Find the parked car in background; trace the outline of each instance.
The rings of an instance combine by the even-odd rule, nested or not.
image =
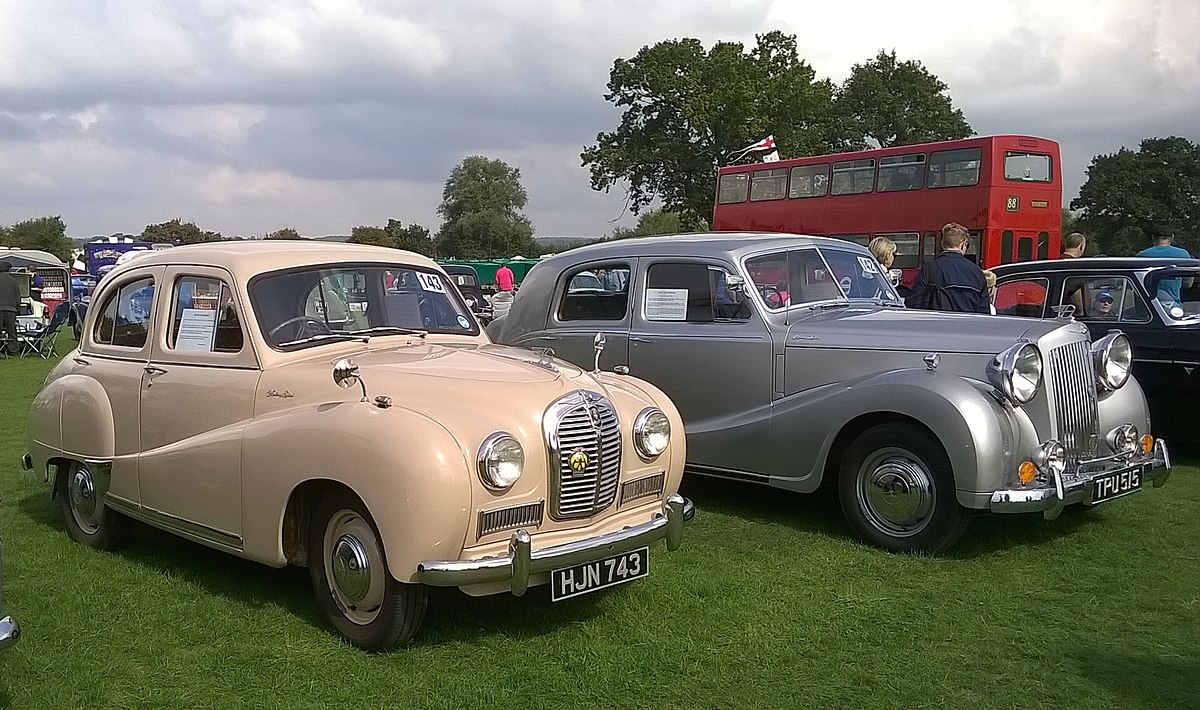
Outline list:
[[[473,267],[459,264],[443,264],[442,267],[458,290],[471,311],[485,324],[491,321],[491,306],[481,288],[478,276]]]
[[[1165,444],[1153,436],[1143,392],[1129,375],[1130,351],[1127,336],[1113,333],[1092,343],[1086,327],[1068,320],[1036,320],[907,310],[868,250],[847,241],[795,235],[716,233],[628,239],[577,248],[542,261],[529,272],[508,316],[493,322],[488,330],[499,343],[553,349],[558,356],[580,364],[588,361],[590,340],[599,330],[609,341],[601,363],[661,386],[681,410],[688,441],[688,471],[805,492],[835,481],[845,517],[863,539],[891,550],[940,550],[958,540],[974,511],[1013,512],[1040,511],[1052,519],[1068,504],[1094,505],[1166,480],[1169,463]],[[579,274],[616,274],[620,290],[574,289]]]
[[[997,278],[996,306],[999,313],[1049,319],[1068,306],[1072,316],[1090,329],[1093,339],[1100,339],[1114,329],[1126,334],[1132,347],[1133,373],[1147,396],[1156,433],[1176,445],[1195,447],[1200,441],[1190,420],[1200,395],[1200,260],[1186,259],[1080,258],[1010,264],[994,268]]]
[[[3,565],[2,554],[0,554],[0,651],[10,647],[17,643],[20,637],[21,631],[20,626],[17,621],[7,614],[3,590]]]
[[[584,370],[546,355],[491,344],[439,266],[423,257],[390,249],[339,244],[258,241],[182,246],[119,266],[99,283],[78,349],[58,363],[31,406],[24,463],[51,482],[72,539],[106,550],[122,544],[133,518],[219,550],[276,567],[306,565],[321,613],[347,641],[366,650],[383,650],[410,639],[424,620],[428,586],[456,586],[469,594],[524,593],[529,586],[548,584],[556,602],[647,575],[650,544],[664,538],[668,549],[677,549],[693,506],[677,494],[686,452],[678,411],[660,389],[632,377]]]

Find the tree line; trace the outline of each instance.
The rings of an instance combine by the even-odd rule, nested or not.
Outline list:
[[[796,37],[775,31],[758,36],[749,50],[740,42],[717,42],[707,49],[695,38],[668,40],[644,47],[632,57],[614,59],[604,98],[623,112],[615,130],[601,133],[579,155],[594,190],[607,192],[620,184],[626,191],[626,209],[639,216],[635,228],[617,227],[607,239],[708,229],[718,168],[749,144],[772,134],[785,158],[961,138],[974,133],[961,110],[953,105],[947,85],[917,60],[901,60],[895,51],[881,50],[866,62],[855,64],[841,85],[821,77],[798,55]],[[1196,253],[1200,248],[1200,146],[1180,137],[1145,138],[1136,151],[1125,148],[1092,158],[1085,184],[1064,215],[1064,228],[1085,231],[1098,253],[1129,254],[1142,247],[1152,226],[1167,225],[1175,229],[1178,243]],[[438,257],[477,258],[537,254],[532,223],[523,213],[528,198],[517,169],[500,160],[474,154],[450,170],[437,211],[443,221],[436,235],[420,224],[388,219],[386,224],[353,226],[348,242],[400,248]],[[0,243],[68,255],[72,249],[61,217],[43,217],[0,228]],[[138,237],[146,241],[185,244],[226,238],[181,219],[146,226]],[[285,227],[262,236],[267,239],[299,239],[296,229]]]

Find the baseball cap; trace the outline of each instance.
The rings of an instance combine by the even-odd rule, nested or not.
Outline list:
[[[1114,300],[1113,296],[1107,291],[1102,291],[1097,295],[1096,300],[1101,301],[1113,302]]]

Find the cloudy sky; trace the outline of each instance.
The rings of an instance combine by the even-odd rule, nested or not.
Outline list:
[[[1062,146],[1066,201],[1075,196],[1091,158],[1154,136],[1180,135],[1200,143],[1200,5],[1197,0],[1026,0],[821,3],[796,0],[546,0],[428,0],[417,2],[377,0],[0,0],[0,225],[60,213],[73,237],[140,231],[147,225],[179,217],[228,235],[254,235],[289,226],[308,236],[344,233],[357,224],[384,224],[389,217],[438,229],[437,206],[448,171],[467,154],[498,157],[519,168],[530,199],[527,211],[539,235],[604,235],[634,219],[621,216],[622,194],[593,193],[579,151],[619,123],[619,113],[602,99],[612,61],[663,39],[742,40],[775,28],[797,35],[801,57],[834,82],[884,47],[921,62],[950,86],[952,99],[978,133],[1026,133],[1056,139]]]

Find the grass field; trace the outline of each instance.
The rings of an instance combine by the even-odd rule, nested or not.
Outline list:
[[[1,360],[0,517],[6,603],[26,629],[21,644],[0,655],[0,708],[260,707],[435,708],[731,707],[748,708],[1200,708],[1200,477],[1195,466],[1177,466],[1169,484],[1091,511],[1070,510],[1053,523],[1036,516],[980,518],[952,553],[937,558],[888,554],[853,542],[832,500],[702,480],[684,484],[700,511],[678,553],[653,548],[649,579],[591,597],[553,605],[544,587],[522,597],[469,598],[455,591],[435,590],[425,626],[411,646],[386,656],[369,656],[344,645],[320,624],[303,569],[277,570],[242,561],[140,526],[130,547],[113,554],[96,552],[68,540],[46,485],[19,467],[27,406],[50,366],[44,360]]]

